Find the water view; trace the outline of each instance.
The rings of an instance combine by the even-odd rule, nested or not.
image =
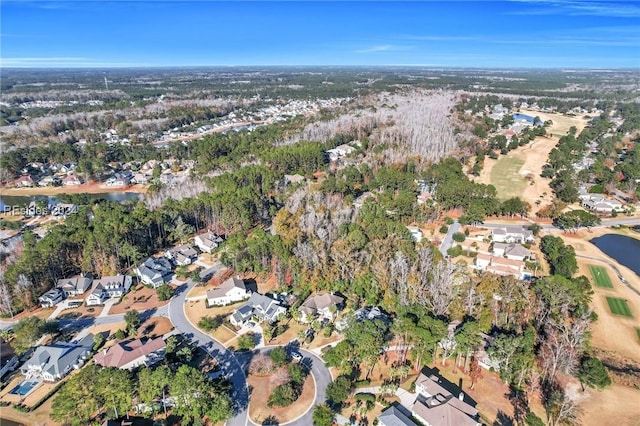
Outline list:
[[[631,237],[615,234],[608,234],[595,238],[589,241],[604,253],[614,259],[619,263],[634,271],[636,274],[640,276],[640,240]]]

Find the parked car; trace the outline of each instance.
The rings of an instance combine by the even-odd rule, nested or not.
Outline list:
[[[292,351],[291,354],[290,353],[292,359],[298,362],[302,361],[303,357],[300,353],[296,351]]]

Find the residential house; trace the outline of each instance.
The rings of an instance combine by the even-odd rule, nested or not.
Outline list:
[[[135,268],[135,272],[143,284],[150,285],[154,288],[157,288],[165,283],[165,278],[171,273],[172,267],[168,259],[163,257],[159,258],[148,257],[142,264]]]
[[[10,344],[0,339],[0,379],[6,374],[14,370],[17,365],[19,360]]]
[[[423,237],[423,234],[421,229],[415,226],[407,226],[407,228],[411,234],[412,240],[417,243],[421,241]]]
[[[509,259],[523,261],[531,256],[531,252],[527,249],[521,245],[516,243],[497,243],[499,242],[493,244],[493,254],[497,256],[504,256]]]
[[[364,307],[357,310],[350,316],[345,317],[335,322],[335,326],[338,331],[341,331],[347,328],[354,321],[358,322],[365,321],[370,321],[379,320],[387,324],[391,321],[389,316],[385,313],[381,311],[380,307],[374,306],[376,307]]]
[[[190,245],[182,245],[165,251],[164,256],[178,266],[185,266],[193,263],[197,258],[197,253],[194,248]]]
[[[298,309],[301,314],[300,321],[304,323],[309,323],[315,320],[327,320],[331,321],[335,320],[338,311],[342,309],[344,304],[345,299],[343,297],[330,293],[322,293],[320,294],[312,295],[307,298]]]
[[[39,298],[40,305],[44,308],[52,307],[64,300],[65,296],[62,290],[58,288],[53,288],[45,293],[41,296]]]
[[[78,275],[67,278],[57,280],[56,288],[59,288],[63,293],[65,297],[80,295],[84,293],[88,290],[91,285],[92,281],[92,277],[89,273],[88,275]]]
[[[109,178],[105,181],[106,186],[113,187],[121,187],[129,185],[130,181],[130,177],[127,174],[123,173],[115,173],[114,175]]]
[[[231,324],[237,326],[241,326],[254,317],[259,321],[265,321],[269,323],[272,323],[276,321],[280,315],[286,315],[286,309],[276,300],[264,295],[254,292],[250,297],[246,304],[235,310],[230,319]]]
[[[348,155],[356,151],[356,148],[346,144],[342,144],[332,149],[325,151],[331,161],[335,161]]]
[[[149,179],[150,175],[142,173],[135,173],[132,178],[130,182],[134,184],[140,184],[144,185],[149,183]]]
[[[89,334],[77,343],[58,342],[50,345],[40,346],[36,349],[30,359],[21,366],[21,372],[29,379],[40,379],[50,382],[54,382],[61,379],[73,369],[79,368],[90,353],[94,343],[92,334]]]
[[[481,424],[478,420],[479,414],[473,403],[465,401],[465,394],[454,385],[445,383],[444,380],[432,371],[428,371],[428,374],[422,373],[417,379],[415,385],[415,390],[419,395],[412,407],[412,415],[418,420],[428,426],[452,425],[461,426],[480,426]],[[458,394],[457,398],[451,391],[455,389]]]
[[[216,288],[207,291],[207,306],[220,306],[229,304],[246,299],[250,296],[251,292],[246,286],[243,280],[238,278],[229,278]]]
[[[401,411],[397,406],[391,406],[383,411],[381,413],[377,418],[379,426],[419,426]]]
[[[593,211],[600,213],[611,213],[614,211],[618,212],[624,210],[624,207],[622,203],[614,199],[606,197],[600,194],[588,194],[588,196],[580,196],[581,200],[581,205],[586,208]]]
[[[222,237],[210,231],[206,231],[205,233],[200,234],[195,237],[194,242],[197,247],[203,252],[210,253],[222,243],[223,241]]]
[[[53,186],[59,183],[61,181],[57,178],[49,175],[44,177],[38,181],[38,186],[43,187]]]
[[[94,280],[92,290],[88,297],[86,299],[86,305],[89,306],[99,305],[103,304],[106,299],[113,298],[119,298],[128,291],[132,283],[132,276],[118,275],[116,276],[109,276]]]
[[[476,257],[474,261],[476,269],[483,271],[489,272],[504,276],[514,276],[520,279],[525,279],[531,275],[525,271],[525,265],[523,261],[510,259],[501,257],[491,256],[480,253]]]
[[[82,184],[82,182],[76,175],[72,174],[68,175],[62,179],[62,185],[65,186],[77,186]]]
[[[96,364],[106,367],[111,367],[130,370],[140,366],[151,366],[162,360],[164,356],[166,345],[162,337],[144,340],[136,339],[118,343],[107,350],[104,350],[94,356]]]
[[[30,187],[34,186],[34,182],[33,178],[29,175],[23,175],[14,181],[14,186],[17,187]]]
[[[521,226],[507,226],[503,228],[496,228],[492,230],[492,239],[494,242],[511,243],[531,243],[535,241],[532,231],[528,230]]]

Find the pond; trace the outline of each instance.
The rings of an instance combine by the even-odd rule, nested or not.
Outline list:
[[[615,234],[606,234],[602,236],[595,238],[589,241],[604,253],[615,260],[622,265],[626,266],[640,276],[640,240],[631,237]]]
[[[0,211],[6,211],[6,208],[12,206],[24,206],[33,201],[45,201],[46,199],[48,205],[54,205],[61,202],[60,195],[47,196],[45,195],[23,196],[10,196],[2,195],[0,198]],[[108,193],[95,193],[87,194],[89,200],[107,200],[120,202],[136,198],[143,195],[133,192],[110,192]],[[84,194],[72,194],[75,196]]]

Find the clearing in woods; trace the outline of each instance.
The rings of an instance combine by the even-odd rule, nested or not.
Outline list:
[[[613,314],[628,317],[632,317],[631,311],[626,301],[623,299],[611,297],[606,297],[607,302],[611,311]]]
[[[597,287],[608,288],[613,288],[613,285],[605,268],[599,266],[593,265],[589,265],[589,269],[595,283]]]

